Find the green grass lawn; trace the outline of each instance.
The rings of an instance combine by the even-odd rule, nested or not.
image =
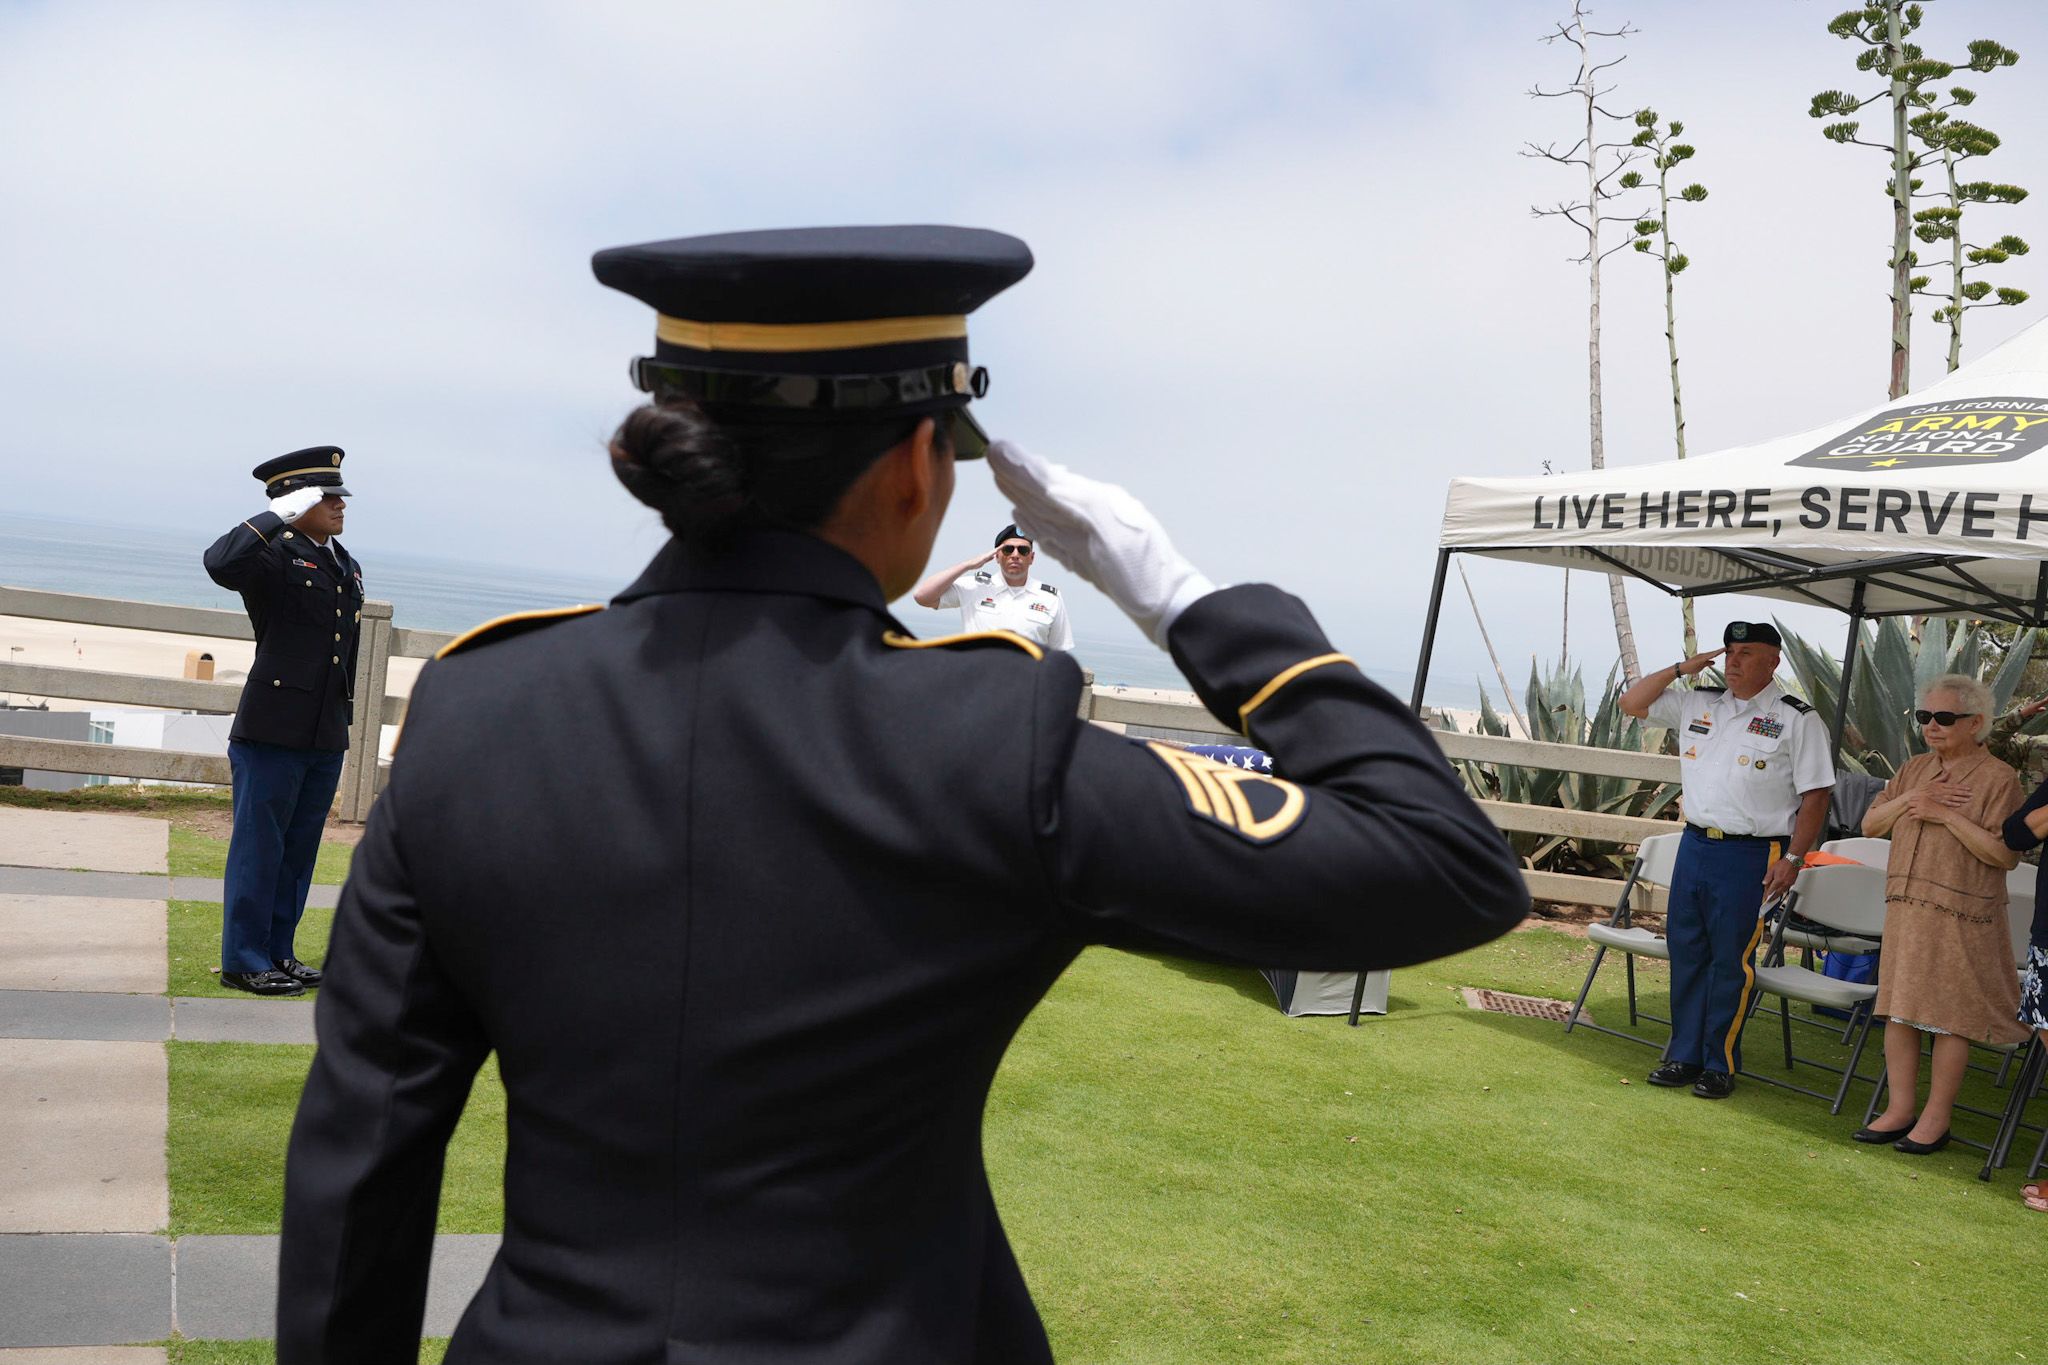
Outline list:
[[[315,1050],[309,1045],[168,1042],[170,1093],[168,1163],[171,1198],[170,1235],[279,1231],[281,1214],[283,1158],[298,1098]],[[505,1096],[494,1063],[479,1071],[468,1108],[450,1144],[440,1216],[440,1231],[454,1233],[496,1232],[501,1229]]]
[[[200,1341],[174,1340],[165,1343],[169,1365],[273,1365],[275,1354],[273,1344],[268,1341]],[[424,1341],[418,1358],[422,1365],[439,1365],[445,1355],[447,1339],[429,1339]]]
[[[228,842],[191,827],[199,815],[216,821],[207,827],[218,828],[218,815],[232,810],[231,796],[226,789],[121,785],[45,791],[19,787],[0,787],[0,805],[37,809],[145,815],[170,821],[168,870],[171,876],[223,878]],[[323,841],[316,863],[314,883],[337,886],[345,881],[354,846]]]
[[[168,870],[171,876],[219,879],[225,876],[228,841],[194,832],[174,823],[169,832]],[[345,881],[354,849],[352,845],[323,841],[316,860],[313,882],[320,885],[340,885]]]
[[[1062,1360],[1121,1362],[1549,1361],[2042,1359],[2048,1335],[2025,1287],[2048,1277],[2048,1221],[2021,1208],[2012,1170],[1988,1186],[1974,1179],[1981,1156],[1960,1147],[1924,1160],[1850,1143],[1866,1091],[1838,1118],[1820,1102],[1748,1080],[1720,1104],[1644,1085],[1653,1050],[1555,1024],[1468,1011],[1455,988],[1470,985],[1569,998],[1590,956],[1584,941],[1539,928],[1444,963],[1394,974],[1390,1014],[1351,1031],[1340,1019],[1286,1020],[1256,975],[1097,950],[1082,957],[1027,1023],[1008,1056],[989,1105],[986,1152],[1003,1217]],[[274,1232],[280,1155],[307,1049],[171,1044],[173,1231]],[[502,1098],[492,1077],[458,1136],[441,1215],[446,1231],[495,1228]],[[1622,972],[1615,962],[1590,1003],[1601,1022],[1622,1021]],[[1748,1064],[1775,1065],[1777,1022],[1763,1017],[1752,1027]],[[1644,971],[1645,1005],[1662,1014],[1664,976]],[[1800,1027],[1801,1051],[1830,1053],[1830,1035]]]
[[[167,924],[167,994],[173,996],[197,996],[248,1000],[262,998],[221,986],[217,976],[223,908],[218,902],[168,901]],[[324,962],[334,911],[309,907],[300,923],[294,945],[300,960],[316,967]],[[278,1007],[304,1008],[310,996],[275,998]]]

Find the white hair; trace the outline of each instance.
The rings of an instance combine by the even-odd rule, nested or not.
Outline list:
[[[1977,742],[1982,743],[1988,735],[1995,710],[1995,700],[1988,686],[1974,677],[1957,673],[1949,673],[1933,679],[1921,692],[1920,705],[1923,709],[1942,709],[1928,706],[1928,699],[1938,692],[1946,691],[1955,696],[1962,710],[1983,718],[1983,723],[1976,731]]]

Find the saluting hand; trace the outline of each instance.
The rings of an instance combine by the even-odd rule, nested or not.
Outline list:
[[[1697,654],[1687,659],[1678,666],[1678,674],[1682,677],[1695,677],[1721,655],[1725,652],[1725,647]]]
[[[1134,496],[1119,486],[1088,479],[1006,441],[997,441],[989,448],[988,461],[999,490],[1012,501],[1016,526],[1067,568],[1104,592],[1159,646],[1166,647],[1166,633],[1181,610],[1215,588],[1173,545],[1162,525]]]
[[[280,495],[270,501],[269,509],[287,523],[294,522],[306,511],[321,502],[325,495],[324,490],[318,487],[305,487]]]

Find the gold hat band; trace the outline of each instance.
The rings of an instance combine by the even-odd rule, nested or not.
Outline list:
[[[939,315],[803,324],[710,323],[680,319],[658,314],[657,336],[660,341],[694,350],[777,353],[843,350],[911,342],[965,338],[966,315]]]
[[[284,472],[270,477],[265,480],[266,487],[283,479],[312,474],[332,474],[339,475],[339,467],[330,465],[298,469]]]

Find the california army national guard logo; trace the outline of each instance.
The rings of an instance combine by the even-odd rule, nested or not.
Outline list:
[[[1790,466],[1810,466],[1865,471],[1938,466],[1953,467],[2014,461],[2036,452],[2048,439],[2048,400],[2000,397],[1925,404],[1887,410],[1826,444],[1789,462]]]

